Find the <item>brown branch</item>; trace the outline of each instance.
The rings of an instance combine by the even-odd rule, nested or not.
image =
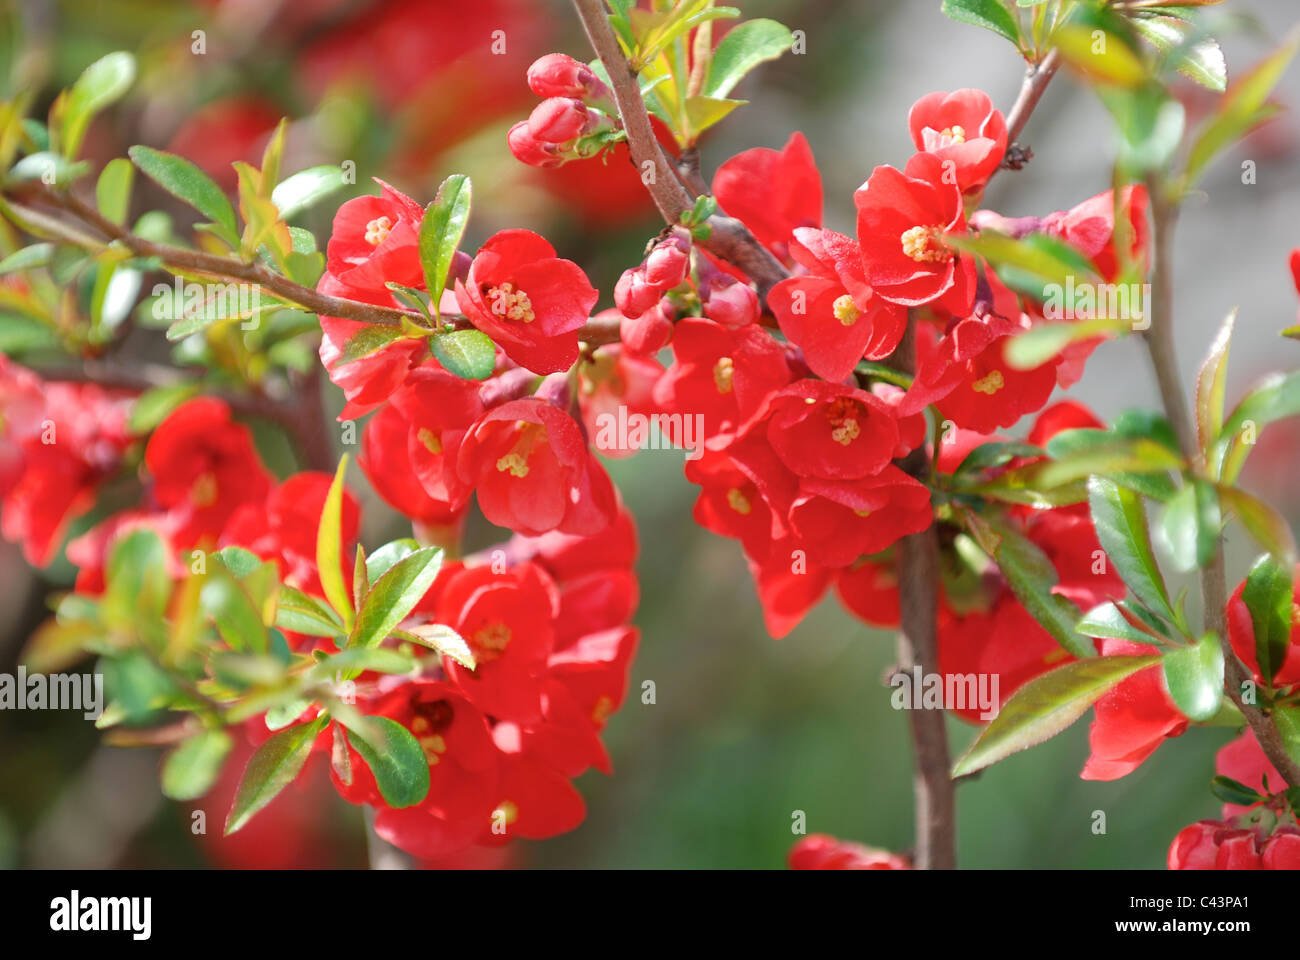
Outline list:
[[[1033,155],[1020,147],[1017,141],[1060,65],[1060,58],[1057,50],[1052,48],[1040,62],[1028,66],[1020,91],[1010,112],[1006,115],[1007,129],[1007,163],[1014,157],[1022,158],[1012,167],[1018,169],[1019,163]],[[996,168],[990,178],[998,172]]]
[[[944,711],[917,708],[908,712],[917,765],[914,773],[915,841],[914,863],[919,869],[954,869],[956,865],[955,826],[955,784],[950,775],[951,766]],[[913,668],[919,667],[923,677],[938,675],[937,614],[940,572],[939,545],[934,522],[926,530],[901,539],[895,562],[900,596],[900,629],[898,637],[898,668],[909,675],[909,682],[914,682]],[[890,359],[890,366],[908,375],[915,374],[915,339],[916,311],[912,310],[903,340]],[[929,459],[924,443],[897,464],[907,474],[921,481],[929,474]]]
[[[1182,452],[1189,463],[1198,462],[1198,445],[1194,426],[1178,372],[1173,329],[1173,306],[1172,237],[1178,211],[1170,201],[1161,178],[1151,175],[1147,181],[1154,238],[1151,325],[1144,335],[1166,413],[1172,424]],[[1242,690],[1254,680],[1231,645],[1224,623],[1226,592],[1222,542],[1220,538],[1213,561],[1201,570],[1200,578],[1204,605],[1204,630],[1215,632],[1222,648],[1225,664],[1226,692],[1245,718],[1267,758],[1291,786],[1300,786],[1300,766],[1290,755],[1275,724],[1258,706],[1244,702]]]
[[[643,173],[643,182],[667,224],[680,224],[682,215],[692,209],[696,198],[683,184],[674,165],[656,139],[635,75],[606,16],[602,0],[572,0],[593,49],[606,67],[634,163]],[[709,218],[710,236],[701,243],[706,249],[740,269],[755,283],[761,302],[766,302],[767,291],[789,275],[787,269],[750,232],[740,220],[719,215]]]

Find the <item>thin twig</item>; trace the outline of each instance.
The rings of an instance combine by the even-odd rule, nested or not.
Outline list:
[[[1147,181],[1154,237],[1151,325],[1144,335],[1166,413],[1171,422],[1185,458],[1190,464],[1197,461],[1197,438],[1178,371],[1173,330],[1172,238],[1178,210],[1170,201],[1161,178],[1151,174]],[[1220,537],[1212,562],[1201,570],[1201,585],[1204,604],[1204,629],[1218,635],[1225,662],[1225,691],[1245,718],[1267,758],[1291,786],[1300,786],[1300,766],[1290,755],[1274,722],[1259,707],[1244,700],[1243,691],[1253,684],[1253,678],[1232,647],[1224,622],[1226,594],[1222,541]]]

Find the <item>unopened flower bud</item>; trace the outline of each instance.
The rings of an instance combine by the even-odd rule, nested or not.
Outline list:
[[[537,140],[551,144],[565,144],[589,132],[596,126],[597,117],[579,100],[563,97],[553,97],[543,101],[534,108],[528,120],[528,131]]]
[[[528,85],[533,92],[542,98],[555,97],[586,98],[602,99],[608,97],[609,91],[605,84],[596,76],[588,66],[565,54],[553,53],[539,58],[530,67],[527,74]]]
[[[673,328],[671,316],[671,305],[666,301],[662,301],[638,317],[626,320],[620,327],[620,335],[622,343],[629,353],[639,355],[654,354],[664,347],[670,341]]]
[[[616,305],[625,317],[632,318],[639,317],[652,307],[662,296],[662,289],[648,282],[646,276],[646,269],[644,264],[624,271],[615,287],[614,294]]]
[[[647,258],[645,266],[647,282],[659,288],[661,292],[677,286],[683,282],[689,269],[690,259],[689,255],[690,244],[683,231],[682,235],[676,234],[658,243]]]
[[[559,154],[555,145],[538,140],[530,133],[528,121],[520,121],[513,126],[507,136],[508,147],[514,156],[523,163],[536,167],[554,167],[562,165],[564,160]]]
[[[756,294],[750,286],[722,273],[712,279],[707,296],[702,303],[703,315],[726,327],[734,329],[757,321],[760,315],[760,305]]]

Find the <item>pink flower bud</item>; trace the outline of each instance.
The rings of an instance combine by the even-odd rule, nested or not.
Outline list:
[[[656,244],[648,257],[645,265],[647,282],[659,288],[662,292],[677,286],[685,279],[690,263],[689,253],[690,247],[689,241],[680,236],[675,235]]]
[[[548,144],[565,144],[590,131],[596,125],[596,118],[580,100],[562,97],[553,97],[543,101],[534,108],[528,120],[528,132],[536,139]]]
[[[608,89],[586,65],[565,54],[553,53],[541,57],[530,66],[527,75],[528,84],[531,90],[540,97],[562,97],[603,99],[609,95]]]
[[[654,354],[665,346],[671,338],[673,327],[670,316],[671,306],[664,302],[654,306],[638,317],[626,320],[620,327],[620,336],[623,344],[629,353],[639,355]]]
[[[735,329],[757,321],[760,315],[760,307],[756,293],[749,285],[724,274],[713,278],[708,295],[703,301],[702,306],[704,316],[726,327]]]
[[[662,297],[662,289],[647,282],[645,265],[641,265],[624,271],[615,287],[614,294],[616,305],[625,317],[632,318],[639,317],[652,307]]]
[[[555,145],[537,140],[529,131],[529,122],[521,121],[513,126],[507,136],[508,147],[516,159],[528,165],[536,167],[554,167],[562,165],[564,161],[559,155]]]

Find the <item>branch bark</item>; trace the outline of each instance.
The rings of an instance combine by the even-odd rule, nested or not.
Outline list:
[[[1154,236],[1151,324],[1144,336],[1166,413],[1171,422],[1184,456],[1191,465],[1199,460],[1196,433],[1178,371],[1173,330],[1173,304],[1172,239],[1178,210],[1169,200],[1163,180],[1153,175],[1147,178]],[[1291,786],[1300,786],[1300,765],[1291,757],[1273,720],[1257,706],[1244,702],[1242,691],[1253,678],[1232,647],[1225,628],[1226,589],[1222,542],[1220,538],[1213,561],[1201,570],[1200,578],[1204,608],[1204,630],[1216,632],[1223,652],[1227,694],[1243,715],[1268,759]]]

